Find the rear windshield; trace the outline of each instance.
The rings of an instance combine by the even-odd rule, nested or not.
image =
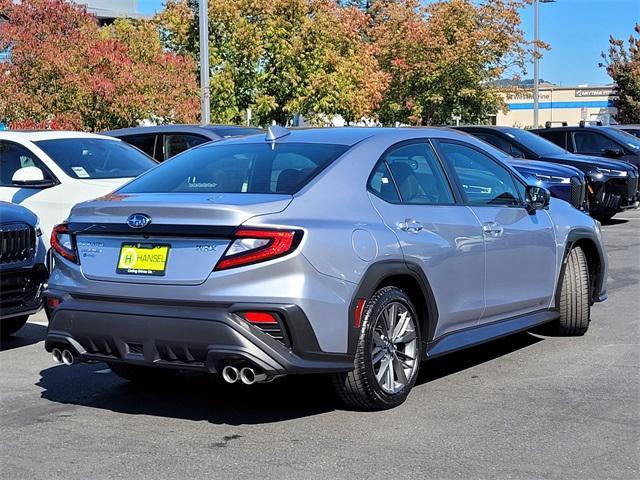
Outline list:
[[[84,179],[99,179],[135,177],[157,165],[155,161],[140,151],[124,142],[117,140],[94,138],[69,138],[65,139],[53,139],[33,142],[42,150],[68,175],[73,178]]]
[[[123,187],[119,192],[126,193],[267,193],[292,194],[301,188],[313,177],[349,148],[345,145],[296,143],[274,144],[266,142],[257,144],[213,144],[192,149],[164,163],[154,170]]]

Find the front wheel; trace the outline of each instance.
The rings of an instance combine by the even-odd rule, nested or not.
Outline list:
[[[550,326],[552,334],[567,336],[583,335],[588,330],[590,321],[590,308],[589,287],[590,283],[588,266],[583,250],[579,247],[575,247],[569,253],[562,272],[561,282],[559,286],[559,304],[560,318]]]
[[[355,407],[376,410],[392,408],[403,403],[414,385],[417,377],[421,358],[421,340],[418,316],[410,299],[403,290],[392,286],[379,289],[366,304],[352,372],[334,375],[334,385],[339,396],[344,402]]]

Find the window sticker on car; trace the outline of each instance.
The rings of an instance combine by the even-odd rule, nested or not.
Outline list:
[[[80,178],[90,178],[90,176],[84,168],[80,166],[76,166],[72,167],[73,172]]]

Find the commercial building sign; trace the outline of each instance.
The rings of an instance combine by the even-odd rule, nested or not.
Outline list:
[[[591,97],[610,96],[612,93],[612,89],[575,89],[575,97]]]

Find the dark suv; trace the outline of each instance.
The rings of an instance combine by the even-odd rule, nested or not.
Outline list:
[[[152,157],[161,162],[186,150],[204,143],[224,138],[254,134],[264,132],[260,128],[244,126],[226,125],[207,125],[203,126],[174,124],[142,127],[127,128],[104,132],[102,134],[118,138],[138,148]]]
[[[530,130],[534,133],[573,153],[584,155],[603,157],[624,161],[633,164],[640,169],[640,138],[618,128],[610,126],[599,126],[582,124],[578,126],[567,126],[555,127],[547,126],[547,128]]]
[[[595,156],[576,155],[543,138],[528,131],[511,127],[479,126],[465,126],[459,128],[497,147],[512,156],[520,159],[540,161],[572,166],[577,168],[586,174],[589,206],[590,215],[600,220],[607,220],[622,210],[638,207],[638,171],[636,167],[626,162],[608,159]],[[550,130],[561,130],[561,128],[555,128]]]
[[[41,290],[48,277],[48,272],[44,263],[46,254],[36,215],[24,207],[5,202],[0,202],[0,337],[3,338],[14,333],[24,325],[31,314],[36,313],[41,307],[42,303]]]

